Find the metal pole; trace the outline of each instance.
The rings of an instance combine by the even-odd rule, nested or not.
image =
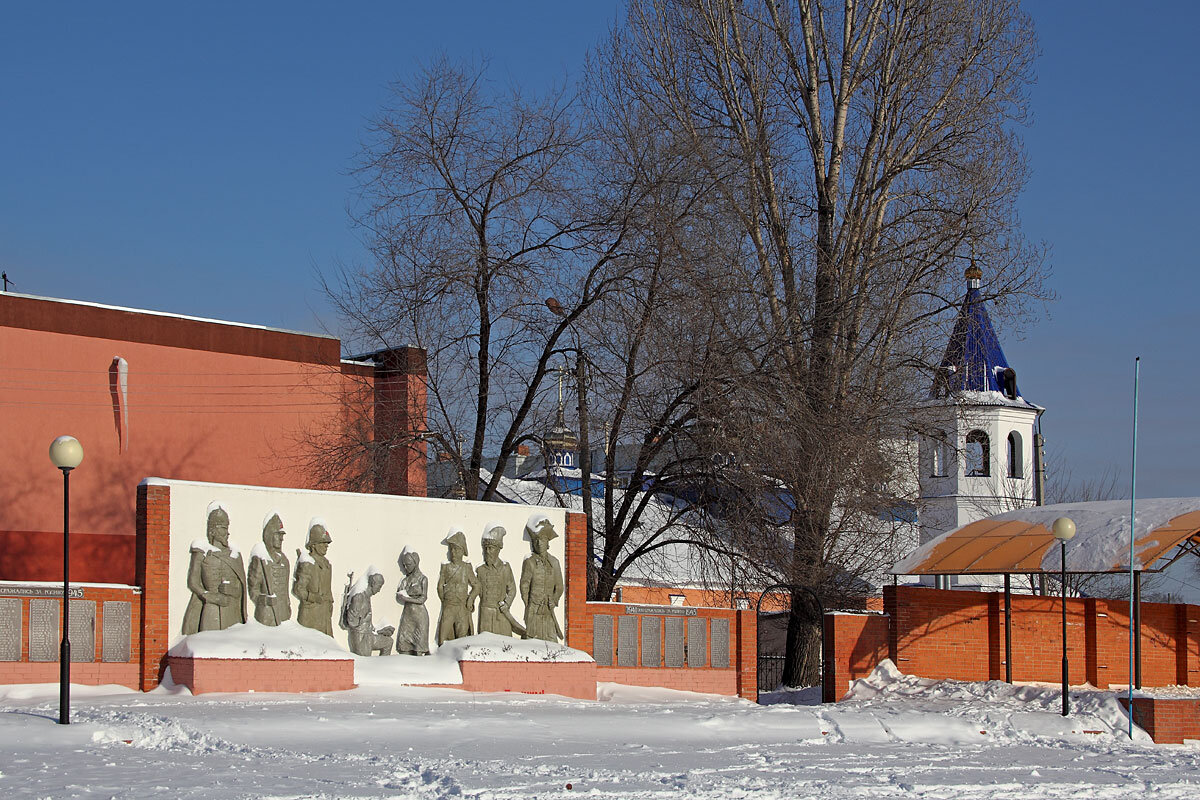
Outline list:
[[[1011,612],[1011,577],[1009,573],[1004,573],[1004,602],[1005,606],[1004,613],[1005,635],[1005,681],[1011,684],[1013,680],[1012,669],[1012,653]]]
[[[1069,713],[1069,693],[1067,632],[1066,597],[1066,540],[1064,539],[1059,541],[1061,546],[1061,606],[1062,628],[1062,716],[1066,717]]]
[[[1129,678],[1128,703],[1129,712],[1128,727],[1128,735],[1132,740],[1133,716],[1133,703],[1135,662],[1134,655],[1136,644],[1134,627],[1135,611],[1135,567],[1134,562],[1136,507],[1136,483],[1138,420],[1138,403],[1140,368],[1140,356],[1135,358],[1134,394],[1133,401],[1133,429],[1131,491],[1131,513],[1129,543],[1130,605]]]
[[[62,634],[60,652],[60,695],[59,724],[69,724],[70,686],[69,598],[69,468],[63,468],[64,488],[63,535],[63,577]]]

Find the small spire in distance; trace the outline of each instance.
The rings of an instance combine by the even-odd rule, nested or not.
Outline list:
[[[971,265],[965,270],[964,276],[967,280],[969,289],[978,289],[980,286],[980,282],[983,274],[981,269],[972,261]]]

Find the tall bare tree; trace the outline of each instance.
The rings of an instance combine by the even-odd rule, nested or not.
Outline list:
[[[876,504],[889,467],[879,444],[902,434],[917,387],[927,380],[930,320],[950,308],[961,279],[962,255],[967,248],[988,266],[990,294],[1008,296],[1039,291],[1040,255],[1023,241],[1013,203],[1026,177],[1025,162],[1013,125],[1024,121],[1035,40],[1030,22],[1015,0],[631,0],[626,21],[612,32],[626,95],[664,128],[691,141],[717,203],[740,229],[745,257],[733,263],[771,349],[764,364],[773,381],[756,383],[738,442],[775,451],[772,478],[792,500],[786,522],[789,558],[784,571],[787,581],[821,587],[833,580],[840,525]],[[794,600],[785,681],[802,683],[801,644],[817,625],[804,603]],[[742,462],[762,472],[762,457],[746,457]]]

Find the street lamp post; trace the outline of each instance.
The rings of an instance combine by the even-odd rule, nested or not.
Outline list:
[[[1061,568],[1060,578],[1061,592],[1062,638],[1062,716],[1067,716],[1069,712],[1069,683],[1067,637],[1066,596],[1066,543],[1076,534],[1076,524],[1069,517],[1059,517],[1053,523],[1052,528],[1054,537],[1060,542]]]
[[[83,460],[83,449],[78,440],[70,436],[60,436],[53,441],[49,449],[50,458],[53,464],[62,471],[64,484],[63,529],[63,593],[60,658],[60,699],[59,724],[69,724],[70,649],[69,634],[69,474]]]

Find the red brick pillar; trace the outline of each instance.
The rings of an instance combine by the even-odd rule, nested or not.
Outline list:
[[[136,520],[136,581],[142,589],[141,602],[140,659],[140,687],[142,691],[149,691],[158,685],[165,664],[169,639],[168,620],[169,553],[170,533],[170,488],[166,486],[141,484],[137,491]]]
[[[564,574],[565,585],[565,625],[566,645],[592,654],[593,644],[592,618],[587,609],[587,575],[586,514],[567,511]]]
[[[757,666],[757,612],[751,608],[736,611],[736,651],[737,687],[738,695],[753,702],[758,702]]]
[[[419,436],[427,430],[427,375],[425,350],[413,347],[404,347],[376,352],[374,388],[374,441],[391,445],[380,455],[380,474],[375,490],[380,493],[423,497],[427,495],[427,443]]]

